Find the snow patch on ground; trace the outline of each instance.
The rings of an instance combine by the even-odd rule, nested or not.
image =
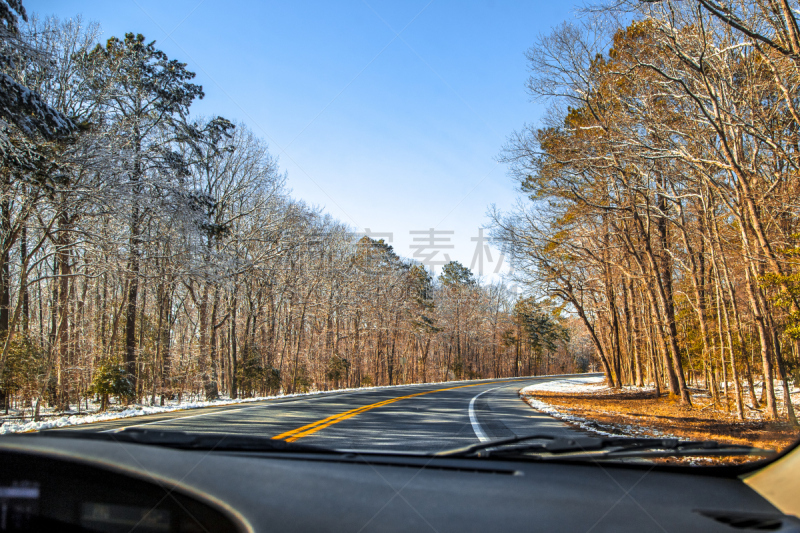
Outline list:
[[[590,377],[563,379],[534,384],[524,388],[520,392],[524,394],[535,391],[562,392],[593,392],[608,388],[605,386],[605,377],[601,376],[594,376]]]

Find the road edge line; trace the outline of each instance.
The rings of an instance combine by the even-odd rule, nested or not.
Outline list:
[[[481,443],[491,440],[486,434],[481,427],[474,409],[474,405],[477,398],[484,394],[501,387],[497,387],[480,392],[471,399],[468,410],[470,420],[474,433]]]

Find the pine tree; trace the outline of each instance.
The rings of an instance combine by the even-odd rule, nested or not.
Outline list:
[[[136,391],[136,327],[140,278],[142,237],[144,216],[142,198],[148,191],[148,180],[153,180],[175,171],[176,159],[168,144],[175,137],[186,117],[193,100],[203,97],[202,87],[190,82],[196,75],[187,69],[185,63],[169,59],[167,55],[155,47],[155,41],[147,42],[142,34],[127,33],[122,40],[115,37],[109,39],[104,47],[99,45],[82,59],[86,78],[90,79],[97,96],[102,99],[105,115],[122,143],[121,149],[131,155],[125,170],[130,201],[127,300],[125,315],[125,365]]]

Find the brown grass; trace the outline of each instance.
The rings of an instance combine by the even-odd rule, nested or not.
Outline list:
[[[759,420],[738,421],[730,414],[719,410],[712,405],[710,398],[694,397],[692,408],[681,405],[680,399],[666,395],[656,398],[653,391],[604,389],[583,393],[573,393],[534,391],[525,395],[553,406],[562,412],[601,424],[603,431],[609,431],[608,426],[616,427],[622,436],[626,431],[618,425],[634,426],[639,434],[659,436],[654,430],[689,440],[715,440],[722,443],[747,444],[761,448],[782,450],[800,437],[799,429],[785,423]]]

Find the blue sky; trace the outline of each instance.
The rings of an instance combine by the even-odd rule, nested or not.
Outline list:
[[[514,2],[497,0],[313,1],[280,2],[243,0],[214,1],[210,0],[29,0],[24,3],[29,12],[66,18],[79,14],[102,25],[104,39],[130,31],[143,34],[171,57],[186,62],[207,94],[194,108],[196,114],[223,116],[244,123],[265,140],[288,174],[293,196],[321,208],[360,231],[392,233],[391,243],[400,255],[413,257],[414,231],[445,230],[453,234],[436,234],[454,248],[441,251],[433,259],[442,259],[443,252],[469,266],[475,257],[477,230],[488,223],[485,214],[490,203],[509,208],[517,196],[514,184],[496,159],[509,133],[540,118],[543,106],[531,102],[524,89],[527,69],[524,53],[540,34],[575,15],[576,2]],[[492,252],[493,263],[484,257],[484,275],[490,274],[498,264],[498,253]]]

